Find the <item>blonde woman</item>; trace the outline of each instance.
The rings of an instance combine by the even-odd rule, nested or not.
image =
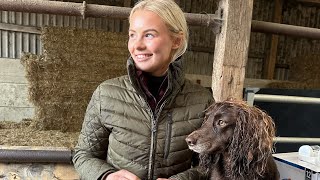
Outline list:
[[[188,39],[188,29],[183,12],[173,0],[144,0],[138,2],[132,10],[129,18],[130,26],[128,32],[128,49],[131,55],[127,62],[128,75],[105,81],[95,90],[87,109],[83,125],[73,159],[75,167],[82,179],[133,180],[189,179],[194,180],[204,178],[202,174],[192,167],[192,154],[185,141],[186,136],[201,126],[203,118],[203,112],[213,101],[212,95],[208,90],[185,79],[181,63],[182,63],[181,55],[186,51]]]

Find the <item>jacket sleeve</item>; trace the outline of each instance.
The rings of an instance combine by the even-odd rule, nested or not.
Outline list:
[[[109,142],[108,143],[109,136],[111,131],[104,126],[101,122],[100,103],[100,88],[98,87],[93,94],[91,99],[87,107],[85,116],[81,131],[79,136],[78,143],[75,148],[75,153],[72,160],[73,160],[74,166],[78,173],[81,179],[86,180],[93,180],[100,179],[103,175],[112,173],[117,170],[111,165],[107,163],[106,159],[108,146]]]
[[[193,153],[192,162],[193,160],[193,167],[185,171],[175,175],[172,176],[168,179],[177,180],[205,180],[209,179],[207,173],[200,171],[197,167],[199,164],[198,155],[197,153]],[[213,97],[211,96],[209,96],[206,106],[206,108],[207,108],[211,105],[215,103],[215,101]],[[203,116],[202,118],[204,118]],[[203,115],[204,117],[204,114]]]

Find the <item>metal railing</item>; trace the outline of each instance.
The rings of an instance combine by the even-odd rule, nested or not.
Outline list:
[[[275,142],[273,143],[293,143],[310,144],[320,144],[320,138],[312,138],[296,137],[275,137],[273,141]]]
[[[245,100],[247,101],[248,105],[253,106],[254,101],[263,102],[268,102],[285,103],[289,103],[308,104],[320,104],[320,98],[310,97],[293,96],[277,95],[257,94],[255,93],[258,92],[260,88],[247,88],[245,91]],[[293,143],[312,144],[320,144],[320,138],[315,138],[295,137],[275,137],[274,140],[275,143]]]

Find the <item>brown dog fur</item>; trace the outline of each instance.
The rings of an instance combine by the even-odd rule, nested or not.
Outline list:
[[[190,149],[198,153],[200,158],[200,166],[210,174],[210,180],[279,180],[279,174],[275,163],[272,156],[273,138],[275,135],[275,126],[272,118],[258,108],[248,106],[244,101],[236,101],[229,100],[217,103],[210,106],[206,111],[206,115],[205,120],[201,128],[195,131],[188,136],[186,140]]]

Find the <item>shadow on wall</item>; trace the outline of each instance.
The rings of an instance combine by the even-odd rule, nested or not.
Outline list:
[[[260,102],[259,102],[255,102],[254,105],[266,111],[274,120],[276,127],[276,137],[305,137],[318,138],[320,137],[320,133],[319,129],[320,125],[320,104],[309,104],[287,103]],[[257,92],[257,94],[283,95],[294,96],[313,97],[320,98],[320,90],[314,90],[292,89],[262,89]],[[296,152],[302,144],[292,143],[276,143],[275,148],[276,153],[289,152]]]

